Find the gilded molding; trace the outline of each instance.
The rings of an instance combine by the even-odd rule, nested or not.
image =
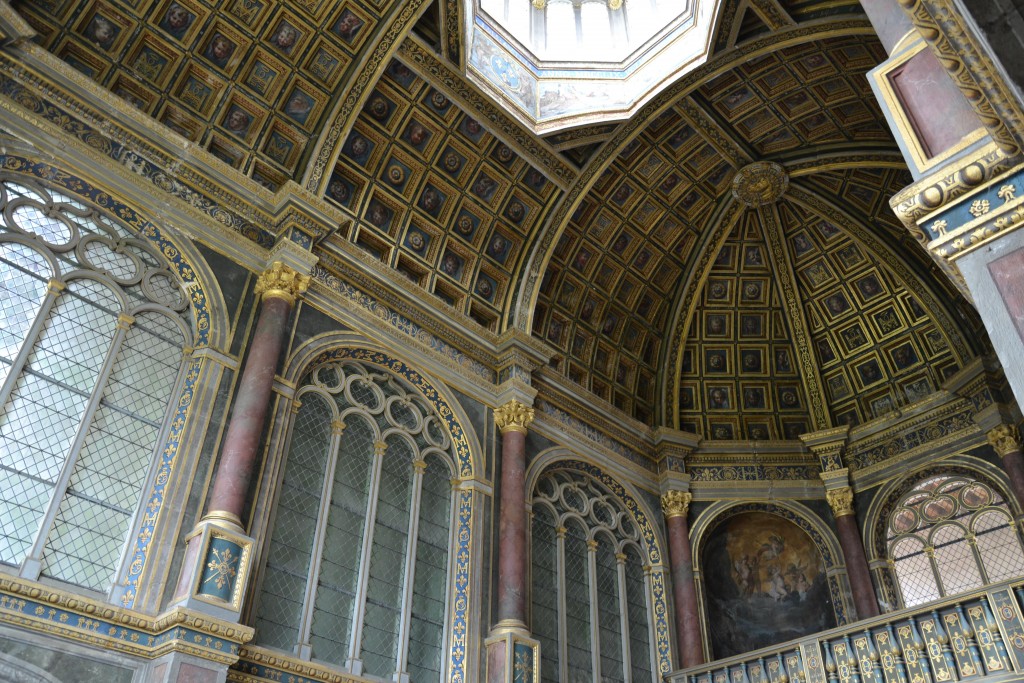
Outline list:
[[[1021,451],[1021,437],[1017,426],[1002,424],[988,431],[986,435],[988,442],[996,451],[1000,457],[1004,457],[1013,453]]]
[[[748,154],[736,140],[725,132],[722,127],[699,106],[690,95],[680,99],[679,106],[684,118],[697,130],[701,132],[706,140],[735,168],[739,168],[753,161]]]
[[[747,165],[739,169],[733,180],[731,189],[734,197],[748,208],[756,208],[772,204],[778,201],[789,187],[789,177],[784,168],[777,163],[765,161],[758,161]]]
[[[1015,97],[967,23],[950,0],[898,0],[924,39],[934,51],[943,67],[964,95],[995,142],[1004,153],[1011,155],[1020,153],[1024,147],[1020,136],[1024,128],[1024,114]]]
[[[507,432],[520,432],[525,434],[535,415],[535,409],[526,405],[514,399],[494,409],[494,417],[496,425],[503,434]]]
[[[536,136],[529,132],[512,118],[504,114],[501,108],[492,103],[492,99],[471,87],[463,75],[453,72],[447,64],[437,58],[433,52],[414,37],[410,36],[400,45],[400,55],[417,70],[431,76],[431,80],[440,91],[476,116],[485,118],[494,128],[493,133],[514,148],[537,168],[546,171],[550,179],[563,190],[578,179],[578,173]]]
[[[661,496],[661,504],[662,510],[666,519],[670,519],[674,517],[685,517],[688,513],[689,506],[693,497],[691,493],[677,490],[671,490]]]
[[[359,108],[378,79],[385,61],[393,55],[398,42],[408,31],[429,3],[425,0],[409,0],[394,5],[399,8],[381,22],[387,26],[366,43],[374,46],[372,52],[364,57],[359,72],[351,79],[337,88],[337,92],[345,92],[346,96],[331,113],[332,123],[321,136],[317,143],[314,160],[309,163],[309,171],[303,180],[304,187],[318,196],[322,195],[330,176],[326,171],[336,161],[343,138],[351,129]]]
[[[826,491],[826,498],[835,517],[854,515],[854,510],[853,506],[854,496],[852,488],[848,486]]]
[[[296,299],[307,291],[310,281],[310,276],[301,274],[279,261],[275,261],[270,267],[259,276],[255,288],[255,295],[262,300],[270,298],[278,298],[283,299],[292,305]]]
[[[253,637],[254,629],[182,608],[176,608],[155,617],[31,581],[0,577],[0,622],[153,660],[170,652],[181,652],[224,664],[236,662],[241,647]]]

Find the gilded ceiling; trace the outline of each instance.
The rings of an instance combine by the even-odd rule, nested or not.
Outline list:
[[[669,87],[630,120],[536,137],[468,81],[458,34],[460,1],[358,0],[281,3],[264,0],[46,0],[15,3],[45,49],[131,105],[226,164],[224,174],[243,173],[273,191],[299,182],[347,218],[319,249],[331,250],[331,241],[350,241],[423,294],[419,303],[471,330],[499,332],[518,325],[552,347],[551,369],[577,386],[645,424],[682,428],[715,440],[785,439],[840,423],[861,424],[925,398],[982,349],[974,314],[891,214],[887,199],[911,181],[864,74],[886,57],[855,1],[732,0],[724,2],[709,63]],[[779,163],[789,175],[789,187],[778,201],[751,209],[734,198],[733,183],[741,168],[763,160]]]

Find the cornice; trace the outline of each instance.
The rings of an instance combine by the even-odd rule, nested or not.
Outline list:
[[[181,652],[223,664],[236,662],[241,646],[251,640],[254,633],[252,628],[222,620],[184,608],[176,608],[158,616],[152,616],[27,580],[0,577],[0,622],[149,659],[157,658],[169,652]]]

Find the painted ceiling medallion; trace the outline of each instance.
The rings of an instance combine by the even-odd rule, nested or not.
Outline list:
[[[754,208],[776,202],[788,189],[789,177],[783,167],[777,163],[761,161],[750,164],[739,170],[733,180],[732,191],[735,198],[748,207]]]

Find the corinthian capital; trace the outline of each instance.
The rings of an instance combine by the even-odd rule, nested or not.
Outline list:
[[[999,456],[1004,456],[1021,449],[1021,440],[1019,432],[1015,426],[1011,425],[1002,424],[987,432],[987,437],[988,441],[996,451]]]
[[[663,512],[666,518],[681,516],[685,517],[688,513],[688,509],[689,505],[692,500],[692,493],[675,490],[671,490],[662,495],[661,500],[661,504]]]
[[[290,267],[279,261],[274,261],[267,270],[262,273],[256,283],[255,294],[262,299],[273,298],[279,298],[287,300],[291,305],[297,298],[307,290],[311,277],[299,273]]]
[[[495,422],[500,431],[503,433],[510,431],[517,431],[525,433],[529,425],[533,421],[535,413],[534,408],[525,405],[517,400],[514,399],[495,409],[494,414]]]
[[[837,517],[854,514],[853,502],[854,498],[852,487],[843,487],[826,491],[826,497],[835,517]]]

